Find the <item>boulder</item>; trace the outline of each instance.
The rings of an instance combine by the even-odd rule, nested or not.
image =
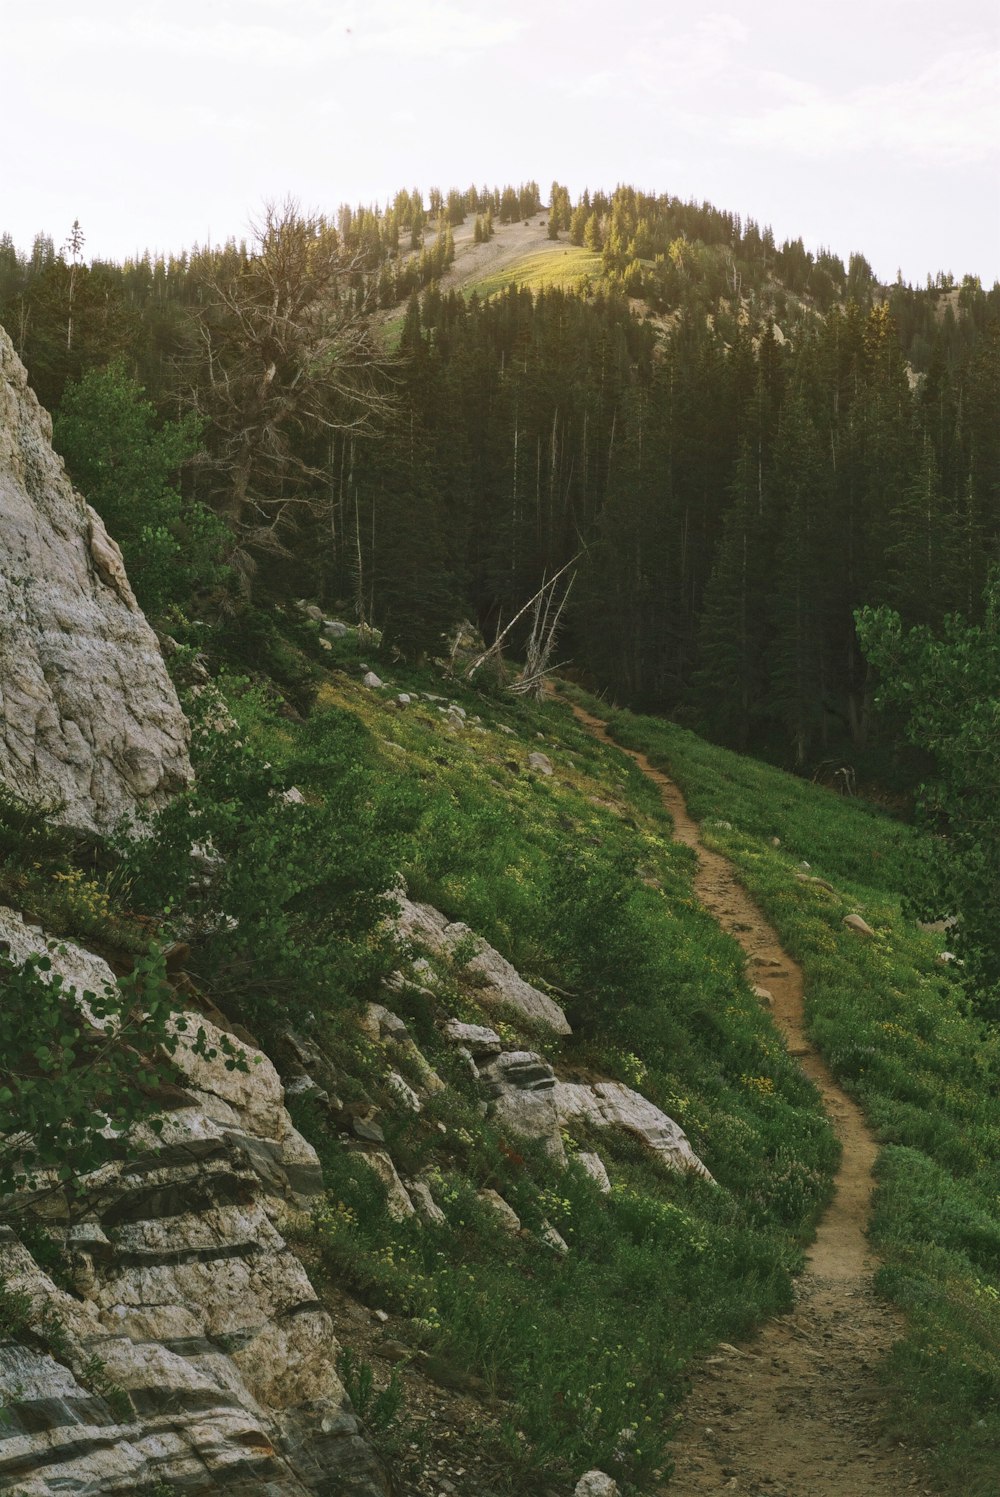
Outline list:
[[[552,764],[548,757],[543,753],[535,751],[528,755],[528,765],[529,769],[536,773],[546,776],[551,776],[554,772]]]
[[[406,1180],[405,1188],[418,1216],[427,1225],[445,1225],[447,1220],[444,1213],[434,1200],[429,1184],[424,1179]]]
[[[509,1205],[493,1188],[484,1188],[477,1192],[478,1198],[495,1213],[502,1229],[511,1235],[516,1236],[521,1230],[521,1222],[515,1211]]]
[[[837,893],[834,887],[828,880],[801,872],[796,872],[795,876],[798,882],[807,885],[818,887],[831,894]]]
[[[594,1181],[600,1191],[605,1194],[611,1193],[611,1183],[605,1165],[597,1153],[589,1151],[579,1151],[575,1156],[577,1162]]]
[[[873,937],[876,933],[858,913],[851,913],[844,917],[843,924],[857,934],[866,937]]]
[[[382,688],[383,682],[374,671],[368,670],[364,675],[363,680],[363,684],[370,689]]]
[[[396,1071],[390,1071],[388,1079],[388,1087],[404,1108],[409,1111],[419,1113],[422,1109],[422,1104],[418,1095],[405,1079]]]
[[[574,1490],[573,1497],[619,1497],[619,1488],[616,1482],[609,1476],[598,1470],[591,1470],[581,1477]]]
[[[386,1208],[390,1216],[397,1221],[402,1221],[415,1215],[415,1208],[407,1191],[399,1177],[390,1156],[384,1150],[357,1148],[356,1154],[380,1179],[386,1190]]]
[[[464,969],[477,986],[477,996],[484,1005],[506,1006],[515,1010],[531,1022],[561,1035],[570,1035],[571,1029],[561,1008],[547,995],[524,980],[508,960],[461,922],[449,923],[446,917],[431,906],[412,901],[398,889],[393,892],[397,903],[397,930],[404,938],[420,943],[432,951],[451,957],[456,946],[474,947]]]
[[[557,1081],[551,1068],[537,1053],[525,1052],[503,1052],[489,1063],[479,1067],[482,1088],[489,1101],[490,1111],[495,1118],[520,1136],[539,1140],[550,1155],[560,1163],[565,1163],[565,1154],[560,1131],[559,1117],[553,1099]]]
[[[465,1023],[456,1019],[449,1019],[444,1026],[445,1037],[454,1045],[465,1048],[473,1058],[480,1058],[499,1054],[503,1048],[503,1043],[499,1035],[488,1027]]]
[[[598,1129],[615,1127],[638,1139],[669,1169],[684,1173],[691,1172],[711,1181],[712,1176],[692,1149],[682,1128],[645,1097],[619,1082],[602,1081],[591,1085],[557,1082],[552,1099],[561,1126],[579,1119]]]
[[[24,799],[57,806],[60,820],[79,828],[104,834],[117,823],[158,808],[190,781],[189,732],[154,634],[138,607],[125,574],[120,552],[98,516],[73,489],[51,444],[51,422],[27,384],[27,376],[6,334],[0,328],[0,781]]]
[[[539,1235],[544,1244],[560,1256],[566,1256],[569,1252],[569,1246],[561,1235],[548,1221],[543,1219],[539,1231]]]
[[[444,1089],[444,1083],[412,1039],[405,1023],[401,1018],[383,1005],[369,1002],[362,1021],[362,1027],[372,1040],[397,1046],[411,1060],[419,1075],[419,1084],[424,1093],[434,1093]]]

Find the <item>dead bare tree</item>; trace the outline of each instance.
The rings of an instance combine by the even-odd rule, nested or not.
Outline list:
[[[302,213],[294,201],[266,205],[248,254],[231,249],[203,255],[200,272],[204,301],[194,314],[197,346],[189,382],[191,403],[205,420],[208,497],[229,525],[248,573],[260,553],[281,552],[299,514],[321,512],[331,490],[326,465],[332,432],[368,433],[392,412],[393,400],[388,360],[371,335],[361,261],[346,254],[335,228],[318,214]]]
[[[533,622],[526,649],[525,665],[508,689],[520,695],[533,695],[537,700],[543,696],[547,677],[555,667],[550,663],[561,617],[575,578],[575,571],[558,596],[557,589],[560,580],[580,560],[579,552],[550,578],[545,578],[541,586],[497,635],[492,644],[471,663],[464,676],[470,681],[479,669],[489,661],[502,670],[502,655],[504,643],[516,625],[529,611],[533,612]]]

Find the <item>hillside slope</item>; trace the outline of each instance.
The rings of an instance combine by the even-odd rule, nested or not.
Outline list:
[[[315,695],[308,719],[284,709],[272,685],[224,675],[192,698],[198,789],[161,813],[151,838],[126,850],[117,877],[129,904],[107,907],[121,925],[147,915],[184,940],[182,991],[224,1006],[235,1034],[260,1038],[275,1060],[292,1117],[323,1165],[323,1190],[291,1236],[340,1344],[339,1373],[376,1446],[406,1492],[566,1493],[587,1468],[609,1471],[627,1492],[654,1492],[667,1478],[691,1369],[707,1355],[710,1391],[721,1409],[716,1345],[743,1340],[766,1318],[792,1310],[803,1251],[828,1199],[839,1152],[816,1089],[787,1048],[738,944],[703,910],[692,852],[676,844],[658,790],[614,748],[597,743],[557,701],[538,707],[379,657],[376,642],[314,612],[274,616],[285,654]],[[617,714],[613,728],[627,740],[661,733],[710,843],[724,844],[805,974],[809,1036],[864,1107],[888,1148],[879,1167],[878,1244],[887,1264],[879,1283],[909,1312],[908,1336],[880,1363],[882,1331],[852,1342],[872,1364],[859,1379],[869,1401],[845,1436],[873,1445],[897,1427],[984,1497],[992,1382],[989,1206],[964,1162],[985,1159],[989,1132],[964,1070],[992,1086],[997,1056],[969,1022],[933,940],[904,921],[891,891],[905,880],[916,848],[907,828],[663,726]],[[956,1458],[927,1401],[971,1396],[983,1427]],[[733,1455],[684,1434],[677,1444],[677,1491]],[[78,1273],[63,1225],[45,1224],[45,1262]],[[793,1325],[822,1335],[822,1318],[800,1298]],[[860,908],[877,935],[866,941],[842,923]],[[908,1461],[884,1454],[863,1469],[909,1473]],[[947,1203],[945,1243],[935,1242],[934,1191]],[[810,946],[852,975],[832,986]],[[921,1278],[944,1252],[951,1268],[945,1286]],[[214,850],[191,880],[190,840]],[[114,1277],[114,1257],[93,1264],[98,1286]],[[807,851],[834,893],[797,865]],[[861,1296],[856,1303],[890,1332],[894,1323]],[[749,918],[728,898],[738,940]],[[387,893],[401,871],[409,896]],[[74,936],[72,908],[55,933]],[[65,863],[44,874],[59,889]]]
[[[958,970],[939,930],[921,929],[906,912],[904,891],[920,887],[920,836],[881,813],[700,741],[681,727],[615,712],[611,731],[677,780],[711,847],[723,851],[804,971],[807,1032],[839,1082],[861,1108],[880,1145],[870,1237],[883,1261],[874,1280],[876,1293],[906,1313],[905,1329],[880,1372],[886,1436],[924,1446],[942,1490],[987,1497],[996,1489],[996,1451],[1000,1442],[1000,1224],[996,1098],[1000,1089],[1000,1039],[995,1028],[976,1018],[955,978]]]

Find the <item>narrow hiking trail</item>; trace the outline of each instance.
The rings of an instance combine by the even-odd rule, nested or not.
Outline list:
[[[695,1369],[692,1390],[681,1409],[673,1452],[675,1472],[664,1497],[693,1497],[730,1491],[752,1497],[888,1497],[931,1491],[917,1454],[879,1435],[880,1360],[901,1332],[901,1318],[874,1296],[870,1279],[878,1261],[866,1237],[877,1147],[858,1107],[838,1085],[805,1033],[802,974],[724,857],[704,847],[678,787],[644,755],[616,744],[603,721],[571,703],[574,716],[596,737],[630,757],[657,787],[674,823],[674,837],[696,853],[695,892],[705,907],[746,952],[749,980],[760,989],[793,1056],[816,1085],[843,1148],[833,1198],[823,1216],[796,1287],[794,1309],[764,1326],[741,1348],[724,1343]]]

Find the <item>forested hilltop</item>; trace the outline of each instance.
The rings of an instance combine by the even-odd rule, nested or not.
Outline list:
[[[57,413],[57,442],[85,491],[114,466],[93,444],[146,390],[148,430],[184,474],[176,506],[109,516],[134,573],[187,557],[189,589],[206,580],[209,550],[230,567],[228,587],[260,601],[298,593],[349,604],[406,654],[439,653],[446,628],[466,614],[490,637],[561,566],[576,574],[560,649],[590,680],[636,706],[678,712],[724,741],[809,769],[830,752],[860,754],[868,738],[875,678],[858,649],[853,610],[888,602],[910,623],[936,623],[955,608],[975,619],[999,533],[1000,290],[941,274],[924,288],[879,285],[863,254],[843,261],[715,208],[621,188],[580,198],[553,182],[546,210],[535,182],[515,188],[400,192],[386,208],[342,208],[327,221],[287,205],[266,209],[253,242],[114,264],[86,263],[78,224],[61,252],[40,235],[28,259],[0,244],[0,312],[43,402]],[[482,247],[516,233],[523,253],[492,279]],[[154,611],[178,585],[160,578],[143,602]]]

